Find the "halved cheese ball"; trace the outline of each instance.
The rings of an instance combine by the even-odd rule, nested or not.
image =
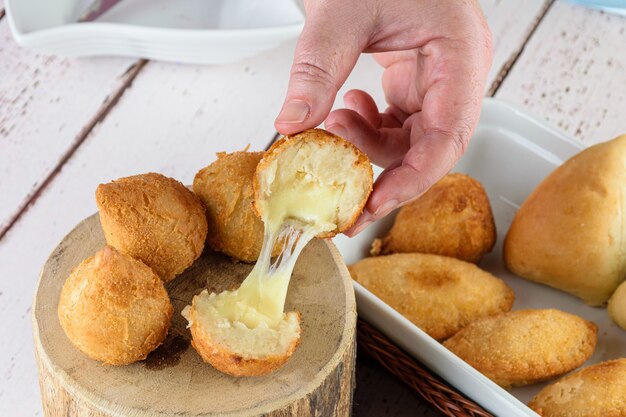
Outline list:
[[[228,304],[228,297],[232,298],[233,292],[227,291],[218,295],[205,290],[193,298],[192,305],[185,308],[183,315],[187,318],[193,338],[192,344],[204,360],[220,371],[235,376],[256,376],[266,374],[279,368],[290,358],[299,344],[301,331],[299,313],[295,312],[286,313],[278,323],[271,327],[262,321],[254,328],[250,328],[241,321],[228,319],[224,313],[223,308],[237,308]],[[241,313],[245,314],[246,306],[241,304]]]
[[[288,218],[309,224],[314,223],[324,229],[315,237],[328,238],[344,231],[353,225],[363,210],[372,189],[373,173],[369,159],[351,143],[331,133],[321,129],[310,129],[297,134],[286,136],[274,143],[264,156],[257,167],[254,183],[255,198],[254,207],[258,215],[264,219],[270,215],[281,217],[281,210],[288,210],[283,214]]]

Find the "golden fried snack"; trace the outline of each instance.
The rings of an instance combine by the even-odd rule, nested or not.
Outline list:
[[[263,155],[263,152],[235,152],[230,154],[222,153],[217,154],[218,159],[208,166],[200,170],[195,177],[193,187],[195,194],[199,196],[206,208],[206,212],[209,228],[212,232],[207,236],[207,243],[212,249],[246,262],[256,261],[260,253],[263,240],[263,222],[257,217],[252,208],[254,196],[253,189],[253,179],[256,168]],[[273,256],[277,256],[280,248],[276,246],[273,252]]]
[[[444,346],[450,350],[477,370],[502,387],[521,386],[543,381],[565,373],[583,364],[593,353],[597,340],[597,326],[577,316],[553,309],[544,310],[521,310],[481,319],[471,323],[445,342]]]
[[[58,315],[61,326],[72,343],[81,351],[91,358],[112,365],[125,365],[141,360],[162,343],[166,336],[171,322],[173,309],[162,281],[149,267],[107,245],[93,257],[86,259],[73,270],[63,286],[58,307]]]
[[[396,254],[364,259],[349,267],[352,278],[364,286],[423,330],[436,340],[447,339],[473,320],[511,310],[514,300],[514,293],[504,282],[473,264],[448,257],[418,253],[413,254]]]
[[[519,209],[509,230],[504,245],[504,261],[512,272],[522,277],[554,287],[575,295],[591,305],[600,305],[605,303],[626,275],[626,258],[625,254],[626,230],[624,226],[626,209],[626,171],[624,167],[626,159],[626,134],[613,140],[590,147],[574,156],[554,171],[540,183]]]
[[[276,370],[289,359],[299,345],[301,333],[299,312],[284,312],[286,296],[293,268],[300,253],[307,243],[315,237],[329,237],[351,226],[361,212],[372,189],[372,170],[368,158],[347,141],[320,129],[313,129],[278,140],[267,153],[257,167],[254,180],[255,210],[264,221],[265,233],[260,256],[254,268],[238,289],[217,294],[204,291],[193,299],[192,305],[187,307],[183,313],[190,323],[194,347],[206,362],[223,372],[238,376],[262,375]],[[284,243],[275,265],[271,266],[271,250],[279,236]]]
[[[300,314],[296,312],[286,313],[283,318],[274,325],[269,326],[264,323],[250,329],[244,322],[227,320],[223,311],[225,299],[223,293],[218,295],[205,290],[193,298],[192,306],[187,306],[183,312],[188,321],[192,336],[192,345],[204,360],[220,371],[235,376],[256,376],[266,374],[274,371],[283,365],[294,353],[300,342],[301,331],[300,324]]]
[[[322,129],[310,129],[299,133],[286,136],[275,142],[265,154],[258,166],[253,184],[255,196],[253,207],[259,217],[264,218],[269,214],[280,214],[303,223],[309,223],[313,220],[326,223],[331,229],[318,232],[316,238],[329,238],[346,230],[354,224],[365,206],[373,185],[373,172],[369,158],[350,142]]]
[[[608,313],[611,319],[619,326],[626,331],[626,282],[621,284],[615,291],[610,299],[608,303]]]
[[[99,185],[96,191],[96,198],[99,210],[100,221],[108,244],[133,257],[140,260],[153,269],[166,283],[189,267],[202,252],[207,233],[207,222],[203,207],[198,198],[178,181],[155,173],[149,173],[119,179],[110,183]]]
[[[622,358],[593,365],[566,376],[541,390],[532,400],[529,404],[530,408],[543,417],[621,417],[626,416],[626,359]]]
[[[487,194],[480,183],[467,175],[457,173],[445,176],[418,199],[400,209],[388,235],[381,240],[377,239],[372,243],[372,255],[395,253],[427,253],[448,256],[471,262],[477,263],[483,255],[491,251],[496,241],[496,228]]]

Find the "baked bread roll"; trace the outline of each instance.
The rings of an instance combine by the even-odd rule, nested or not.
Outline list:
[[[608,313],[611,319],[619,326],[626,331],[626,282],[620,285],[613,294],[610,299],[608,303]]]
[[[451,336],[476,319],[508,311],[512,308],[515,296],[512,290],[501,280],[472,264],[442,255],[416,254],[395,254],[364,259],[349,267],[352,278],[361,284],[435,339],[441,341]]]
[[[471,323],[445,342],[443,345],[480,372],[502,387],[521,386],[535,383],[556,377],[580,366],[593,354],[597,340],[597,326],[577,316],[553,309],[545,310],[520,310],[480,319]]]
[[[81,351],[91,358],[110,365],[125,365],[141,360],[162,343],[166,336],[171,322],[173,309],[162,281],[149,267],[107,245],[92,257],[85,260],[74,269],[64,284],[59,301],[58,312],[59,321],[70,341]]]
[[[299,253],[312,237],[329,237],[350,227],[361,213],[372,188],[372,170],[367,157],[346,141],[318,128],[282,138],[272,146],[257,166],[254,180],[255,210],[264,222],[264,241],[259,258],[253,270],[238,289],[217,294],[205,291],[194,297],[192,304],[185,309],[184,316],[188,319],[194,346],[204,360],[223,372],[236,376],[256,376],[274,371],[286,362],[296,350],[301,338],[300,315],[296,312],[283,312],[290,277]],[[281,251],[275,264],[270,268],[271,250],[278,235],[283,237]]]
[[[387,236],[382,239],[376,239],[372,245],[371,255],[395,253],[427,253],[447,256],[476,263],[487,253],[491,251],[496,241],[497,235],[493,216],[487,194],[480,183],[467,175],[455,173],[445,176],[415,201],[402,207],[398,212],[393,225]]]
[[[207,221],[202,204],[196,196],[178,181],[155,173],[149,173],[119,179],[110,183],[99,185],[96,191],[96,199],[99,210],[100,221],[108,244],[133,257],[140,260],[153,269],[166,283],[189,267],[202,253],[207,233]]]
[[[541,390],[532,400],[529,404],[530,408],[543,417],[621,417],[626,415],[626,359],[622,358],[590,366],[566,376]]]
[[[252,203],[254,198],[253,187],[253,178],[258,164],[263,156],[263,152],[235,152],[230,154],[218,153],[216,161],[201,170],[196,174],[193,185],[194,193],[199,196],[206,209],[208,224],[211,232],[207,237],[207,244],[214,250],[246,262],[256,261],[260,253],[263,240],[263,222],[256,215],[252,208]],[[273,256],[277,256],[279,247],[273,250]]]
[[[509,230],[504,245],[504,261],[512,272],[522,277],[554,287],[575,295],[591,305],[600,305],[606,302],[613,292],[626,276],[626,218],[626,134],[613,140],[590,147],[565,162],[541,182],[519,209]]]

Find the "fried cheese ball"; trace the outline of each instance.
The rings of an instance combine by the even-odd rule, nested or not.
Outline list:
[[[216,161],[199,171],[195,177],[193,187],[195,194],[199,196],[206,209],[206,215],[211,232],[207,238],[207,243],[213,250],[222,252],[234,258],[247,262],[256,261],[259,256],[263,240],[264,228],[262,220],[253,212],[252,205],[254,197],[253,188],[253,179],[257,165],[263,156],[263,152],[235,152],[230,154],[218,152]],[[277,244],[273,251],[273,257],[278,255],[280,248]]]
[[[471,323],[452,337],[444,342],[444,346],[480,372],[502,387],[521,386],[535,383],[556,377],[580,366],[590,357],[595,348],[597,340],[597,326],[577,316],[553,309],[543,310],[521,310],[481,319]]]
[[[314,237],[330,237],[350,227],[361,213],[372,189],[373,179],[371,164],[365,155],[346,140],[320,129],[311,129],[279,139],[270,149],[256,168],[254,184],[256,212],[266,221],[270,229],[280,226],[285,219],[305,231],[298,237],[298,243],[305,243]],[[192,305],[185,308],[181,314],[187,318],[193,339],[193,346],[203,359],[221,372],[236,376],[257,376],[275,371],[288,361],[300,344],[302,333],[300,312],[284,310],[293,266],[303,246],[297,248],[286,246],[286,251],[279,257],[276,268],[268,272],[270,262],[268,250],[264,250],[254,269],[237,289],[214,293],[205,290],[193,298]]]
[[[593,365],[571,374],[544,388],[529,402],[529,407],[543,417],[617,417],[626,416],[626,359],[622,358]]]
[[[86,259],[73,270],[63,286],[58,307],[58,315],[61,325],[71,342],[81,351],[91,358],[109,365],[125,365],[141,360],[162,343],[166,336],[172,319],[173,309],[162,281],[149,267],[112,247],[106,246],[93,257]]]
[[[191,306],[187,306],[182,313],[189,323],[189,327],[192,335],[192,345],[205,362],[210,364],[221,372],[235,376],[258,376],[273,372],[285,364],[299,346],[301,338],[300,313],[294,311],[285,313],[283,318],[274,326],[269,326],[264,323],[254,328],[249,328],[242,322],[229,320],[220,310],[220,296],[214,293],[209,294],[207,290],[203,290],[200,294],[194,297]]]
[[[496,229],[492,212],[486,192],[478,181],[466,175],[457,173],[447,175],[434,185],[423,195],[400,209],[392,227],[387,236],[382,239],[377,239],[372,243],[372,255],[396,253],[427,253],[448,256],[470,262],[477,263],[483,255],[491,251],[496,241]]]
[[[109,183],[99,185],[96,191],[96,197],[101,224],[108,244],[148,265],[167,283],[190,266],[202,253],[208,229],[204,208],[198,198],[180,182],[157,173],[149,173],[119,179]]]
[[[376,295],[435,339],[441,341],[453,335],[469,323],[479,318],[509,311],[512,307],[515,297],[513,291],[501,280],[472,264],[452,258],[435,255],[413,253],[415,254],[396,254],[378,257],[366,258],[349,267],[352,278]]]

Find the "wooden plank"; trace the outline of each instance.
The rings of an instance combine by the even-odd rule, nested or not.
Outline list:
[[[553,0],[531,0],[523,1],[481,0],[480,4],[487,21],[492,32],[493,44],[493,63],[486,84],[486,92],[490,91],[494,83],[498,83],[503,79],[511,64],[522,49],[527,39],[544,15]]]
[[[496,97],[519,105],[554,126],[565,131],[578,141],[586,145],[610,139],[626,132],[626,120],[623,115],[626,104],[626,18],[597,11],[559,0],[549,11],[526,46],[517,63],[497,92]]]
[[[68,151],[84,138],[84,129],[101,109],[114,99],[118,90],[127,84],[130,75],[128,71],[135,61],[128,59],[95,59],[73,60],[39,54],[20,48],[12,39],[6,18],[0,22],[0,83],[0,176],[11,179],[0,183],[0,237],[12,219],[28,201]]]

